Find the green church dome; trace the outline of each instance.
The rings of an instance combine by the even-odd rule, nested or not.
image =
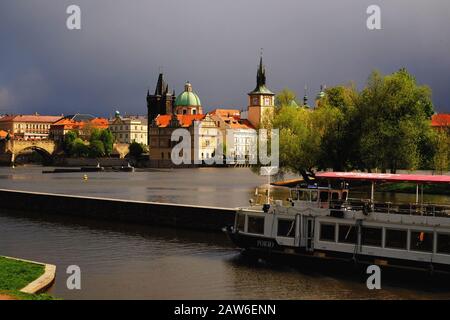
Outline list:
[[[185,86],[185,91],[180,94],[176,99],[175,104],[175,106],[201,106],[201,102],[198,96],[195,92],[192,91],[192,86],[188,81]]]

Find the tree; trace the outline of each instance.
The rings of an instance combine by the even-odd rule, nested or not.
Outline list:
[[[78,135],[76,131],[69,131],[64,135],[63,148],[64,151],[66,155],[70,155],[71,154],[71,150],[73,146],[73,142],[78,138]]]
[[[102,131],[99,138],[102,142],[104,146],[105,155],[108,156],[110,156],[113,150],[114,138],[113,134],[112,133],[109,129],[106,129]]]
[[[432,160],[432,168],[437,171],[441,173],[450,169],[450,137],[447,132],[443,130],[439,130],[434,133],[433,137],[434,153]]]
[[[284,88],[283,90],[278,93],[275,97],[275,104],[277,108],[280,108],[284,106],[289,106],[294,102],[297,104],[295,91],[293,91],[288,88]]]
[[[321,127],[323,131],[320,143],[320,152],[317,163],[318,167],[323,169],[332,168],[336,171],[342,171],[351,169],[356,166],[357,160],[355,156],[358,152],[354,142],[358,140],[360,131],[359,124],[357,120],[357,111],[356,107],[359,98],[358,93],[354,85],[349,86],[338,86],[327,89],[324,98],[321,99],[320,105],[314,113],[316,118],[322,118],[321,123],[316,125]]]
[[[134,142],[131,143],[129,147],[129,153],[132,157],[137,158],[139,158],[145,151],[145,149],[143,145],[134,141]]]
[[[104,130],[101,130],[97,128],[90,128],[89,131],[90,131],[89,140],[91,142],[101,140],[101,136]]]
[[[272,127],[279,130],[279,144],[280,148],[279,152],[280,160],[280,169],[302,174],[307,181],[308,174],[316,164],[319,148],[320,136],[314,132],[313,125],[312,112],[304,108],[297,108],[290,105],[286,105],[277,110],[272,120]]]
[[[80,138],[76,138],[73,142],[72,145],[70,152],[71,157],[72,156],[79,157],[87,157],[89,154],[89,146],[85,144],[85,142],[81,139]]]
[[[103,144],[102,141],[98,140],[94,140],[96,141],[92,141],[89,146],[89,154],[88,152],[89,157],[94,158],[96,158],[105,156],[105,149]]]
[[[421,147],[425,143],[424,138],[428,136],[430,131],[429,120],[433,112],[433,106],[431,100],[431,92],[428,87],[417,85],[416,79],[405,70],[405,68],[387,76],[383,76],[375,70],[369,78],[366,88],[361,92],[358,106],[359,120],[361,124],[361,130],[358,149],[359,148],[361,163],[366,169],[379,168],[384,172],[389,168],[393,174],[398,169],[417,169],[423,162]]]

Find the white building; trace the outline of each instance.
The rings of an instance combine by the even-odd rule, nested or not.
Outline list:
[[[110,129],[117,143],[131,144],[132,142],[136,142],[141,144],[148,145],[148,127],[147,118],[142,116],[131,116],[121,117],[119,112],[117,111],[114,119],[110,120]]]
[[[221,132],[222,135],[225,142],[226,154],[239,163],[247,163],[256,160],[257,152],[256,154],[257,140],[256,131],[249,121],[241,118],[241,113],[239,110],[227,109],[216,109],[209,114]]]

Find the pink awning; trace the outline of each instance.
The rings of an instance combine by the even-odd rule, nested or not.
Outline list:
[[[371,173],[343,172],[323,172],[315,174],[317,179],[344,180],[374,181],[375,182],[402,182],[425,183],[450,183],[450,175],[438,175],[404,174]]]

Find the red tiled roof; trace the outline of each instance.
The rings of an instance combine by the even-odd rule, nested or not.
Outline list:
[[[225,109],[215,109],[212,114],[224,121],[227,127],[231,129],[255,129],[253,125],[246,119],[241,119],[239,110]]]
[[[13,121],[18,122],[27,122],[46,123],[54,123],[62,118],[61,116],[50,116],[44,115],[46,116],[40,115],[12,115],[10,116],[6,116],[2,118],[0,118],[0,122],[9,122]]]
[[[181,127],[189,127],[193,125],[193,121],[199,121],[204,119],[206,115],[202,114],[197,114],[195,115],[176,115],[179,123]],[[155,119],[158,127],[165,127],[169,126],[170,122],[172,119],[172,115],[160,115]]]
[[[216,109],[212,111],[211,110],[210,114],[217,115],[223,117],[241,116],[240,115],[241,111],[236,109]]]
[[[52,129],[58,128],[62,128],[66,130],[81,129],[86,125],[90,125],[94,128],[103,129],[105,129],[109,127],[109,123],[107,119],[101,118],[96,118],[88,122],[77,122],[73,120],[66,118],[65,118],[58,121],[52,125]]]
[[[434,127],[445,127],[449,126],[450,128],[450,114],[436,114],[432,116],[431,126]]]
[[[107,119],[103,118],[96,118],[88,122],[88,123],[94,127],[100,129],[105,129],[109,127],[109,121]]]
[[[0,139],[5,139],[7,137],[8,133],[7,131],[1,130],[0,131]]]

